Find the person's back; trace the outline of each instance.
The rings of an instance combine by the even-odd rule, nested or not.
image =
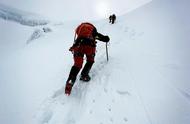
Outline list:
[[[94,28],[95,28],[92,24],[88,23],[83,23],[81,24],[77,27],[75,32],[76,32],[78,38],[88,38],[93,39],[93,36],[92,36]]]
[[[77,37],[76,39],[76,43],[79,44],[79,43],[85,45],[93,45],[94,47],[95,43],[95,36],[97,32],[95,26],[90,23],[84,22],[86,23],[82,23],[76,28],[75,32]]]
[[[116,15],[114,13],[112,16],[112,24],[114,24],[116,19]]]

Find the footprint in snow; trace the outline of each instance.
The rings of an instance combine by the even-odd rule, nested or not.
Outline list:
[[[130,95],[128,96],[132,95],[127,91],[123,91],[117,90],[116,92],[120,95]]]
[[[123,119],[126,123],[128,120],[125,116]]]
[[[190,101],[190,93],[187,92],[183,90],[179,89],[180,93],[188,100]]]
[[[48,124],[48,123],[51,119],[53,115],[53,112],[51,111],[45,111],[47,112],[43,113],[43,118],[42,116],[41,124]]]

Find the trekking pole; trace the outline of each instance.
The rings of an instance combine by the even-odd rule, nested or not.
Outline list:
[[[108,52],[107,43],[106,41],[106,50],[107,62],[109,60],[108,56]]]

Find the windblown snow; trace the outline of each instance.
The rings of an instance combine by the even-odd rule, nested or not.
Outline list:
[[[0,60],[0,95],[1,99],[0,106],[0,123],[3,124],[190,124],[190,80],[189,75],[190,71],[189,56],[189,44],[190,19],[188,15],[190,2],[186,0],[176,1],[178,0],[155,0],[125,15],[118,17],[115,24],[109,24],[107,19],[98,21],[92,22],[97,28],[99,32],[110,36],[110,42],[108,45],[109,61],[106,60],[105,43],[98,41],[95,63],[90,73],[92,79],[88,84],[77,80],[70,96],[65,96],[64,91],[65,83],[71,67],[73,63],[72,56],[68,49],[73,44],[74,30],[80,22],[79,21],[56,23],[44,21],[40,22],[32,17],[32,23],[28,23],[27,14],[25,15],[18,11],[14,12],[7,7],[0,5],[0,18],[5,17],[12,21],[4,20],[0,20]],[[30,26],[35,23],[35,27]]]

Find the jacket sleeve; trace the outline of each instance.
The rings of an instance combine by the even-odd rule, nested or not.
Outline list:
[[[108,36],[104,36],[103,34],[97,32],[96,27],[93,32],[93,37],[94,35],[95,39],[105,42],[109,42],[109,40],[110,40]]]

